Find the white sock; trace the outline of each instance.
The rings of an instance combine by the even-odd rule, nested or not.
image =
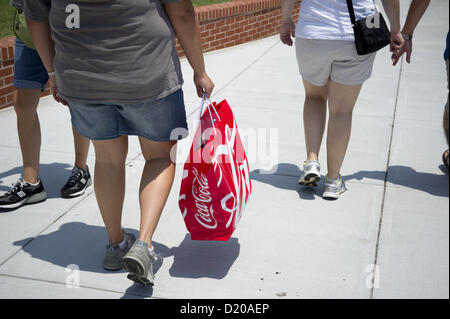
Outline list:
[[[34,187],[39,185],[40,184],[40,180],[38,178],[38,182],[35,184],[28,182],[25,181],[23,182],[31,186],[35,186]]]
[[[338,178],[334,180],[327,178],[327,182],[334,184],[337,184],[339,182],[340,178],[338,176]]]

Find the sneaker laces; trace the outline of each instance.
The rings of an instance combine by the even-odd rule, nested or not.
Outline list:
[[[16,182],[11,184],[12,185],[11,189],[6,192],[5,195],[12,195],[14,193],[18,193],[23,190],[24,187],[26,183],[20,180],[20,179]]]
[[[80,169],[76,167],[72,170],[72,174],[69,179],[67,183],[66,182],[66,187],[71,187],[75,186],[78,181],[82,178],[84,174],[83,175],[83,170]]]

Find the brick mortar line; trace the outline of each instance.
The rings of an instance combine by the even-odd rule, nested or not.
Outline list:
[[[265,14],[273,12],[281,9],[281,5],[280,7],[275,7],[257,10],[244,12],[237,13],[233,15],[225,15],[221,17],[203,20],[198,19],[200,26],[204,26],[210,24],[210,23],[214,23],[225,20],[234,19],[240,17],[246,17],[261,13],[261,14]]]

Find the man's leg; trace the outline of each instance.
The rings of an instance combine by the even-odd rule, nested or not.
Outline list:
[[[39,179],[39,162],[40,158],[41,136],[40,124],[37,112],[37,108],[41,92],[41,89],[24,89],[21,88],[17,89],[14,108],[17,116],[17,122],[18,134],[21,150],[23,162],[23,177],[25,182],[36,184]]]
[[[90,144],[90,140],[83,136],[78,132],[74,126],[72,126],[73,136],[74,141],[75,161],[73,170],[71,175],[68,180],[64,186],[61,190],[61,196],[64,198],[71,198],[79,196],[84,194],[86,190],[92,183],[91,175],[90,174],[89,168],[86,163]]]
[[[32,204],[44,201],[48,198],[43,185],[39,178],[39,165],[41,138],[40,124],[37,113],[37,107],[39,100],[41,89],[18,89],[16,93],[14,107],[16,112],[18,133],[22,156],[24,169],[23,174],[23,181],[17,181],[11,189],[0,196],[0,208],[11,209],[17,208],[25,204]]]
[[[86,162],[87,164],[87,158],[89,150],[90,142],[90,140],[78,133],[78,132],[73,125],[72,127],[75,153],[75,161],[74,166],[79,168],[85,171],[87,167]]]

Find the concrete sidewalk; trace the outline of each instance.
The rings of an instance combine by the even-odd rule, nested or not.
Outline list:
[[[298,187],[297,183],[305,153],[302,113],[304,94],[293,49],[282,45],[277,36],[231,48],[206,54],[207,69],[216,84],[214,100],[227,99],[234,111],[240,129],[247,137],[256,131],[256,139],[246,138],[254,191],[237,231],[229,242],[194,242],[189,239],[178,205],[182,166],[178,166],[175,184],[154,239],[156,251],[160,256],[154,288],[144,288],[129,281],[124,271],[110,273],[101,268],[107,237],[92,188],[82,197],[70,200],[59,199],[59,190],[70,174],[74,158],[69,111],[48,97],[42,99],[39,109],[42,129],[41,175],[50,198],[43,203],[0,214],[0,298],[357,298],[449,298],[449,181],[440,157],[447,145],[442,128],[443,106],[448,94],[443,57],[444,42],[448,29],[448,0],[434,0],[417,31],[412,65],[391,66],[388,49],[378,54],[373,77],[364,87],[355,112],[352,136],[343,171],[349,190],[336,202],[323,201],[320,190],[310,191]],[[6,191],[21,174],[21,157],[17,135],[14,110],[0,111],[0,192]],[[127,184],[123,223],[125,228],[137,235],[139,227],[138,185],[144,163],[136,137],[131,137],[127,169]],[[186,60],[182,60],[185,83],[184,89],[191,130],[200,104],[191,81],[192,73]],[[80,288],[71,288],[73,273],[70,264],[79,267]],[[180,142],[180,154],[188,150],[190,141]],[[320,159],[326,173],[326,150],[324,146]],[[87,163],[94,169],[94,153],[92,148]],[[377,279],[374,289],[367,284],[373,276]],[[406,1],[402,11],[406,14]]]

